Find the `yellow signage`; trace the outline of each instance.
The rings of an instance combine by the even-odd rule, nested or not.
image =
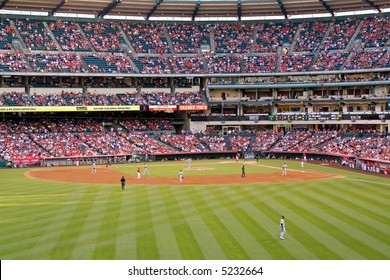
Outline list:
[[[140,106],[138,105],[127,106],[122,106],[0,106],[0,112],[4,113],[5,112],[86,112],[107,111],[140,111]]]

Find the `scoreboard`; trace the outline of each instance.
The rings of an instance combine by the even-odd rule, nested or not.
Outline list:
[[[325,114],[311,113],[312,114],[308,114],[307,117],[309,121],[312,120],[316,121],[317,120],[321,121],[330,120],[342,120],[343,118],[342,114],[338,113],[329,113]]]
[[[341,113],[311,113],[309,114],[278,114],[276,118],[276,120],[287,121],[316,121],[335,120],[340,120],[343,118]]]

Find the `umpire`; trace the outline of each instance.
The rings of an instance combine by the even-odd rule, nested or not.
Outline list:
[[[125,190],[125,184],[126,180],[124,176],[123,175],[120,181],[121,181],[121,186],[122,190]]]

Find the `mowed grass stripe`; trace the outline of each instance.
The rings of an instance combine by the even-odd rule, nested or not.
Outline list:
[[[213,192],[214,188],[210,186],[208,196],[202,193],[198,194],[197,202],[207,203],[205,198],[207,198],[207,201],[218,201],[219,207],[209,206],[207,212],[204,212],[203,217],[203,222],[207,225],[209,232],[211,232],[227,259],[234,259],[231,255],[236,253],[237,259],[251,259],[234,236],[225,225],[223,221],[218,217],[218,211],[226,208],[223,205],[224,198],[220,196],[216,196]]]
[[[335,209],[342,213],[348,208],[354,210],[338,218],[329,230],[339,242],[343,243],[350,229],[357,227],[359,237],[354,237],[358,253],[368,248],[359,246],[366,241],[357,239],[369,237],[368,243],[385,243],[388,247],[389,212],[388,203],[389,191],[385,179],[317,166],[309,167],[313,170],[351,176],[343,179],[284,183],[267,183],[250,185],[170,186],[130,186],[123,194],[118,186],[50,182],[24,178],[22,169],[5,170],[0,179],[0,255],[12,259],[92,259],[97,257],[94,253],[106,247],[107,253],[99,258],[119,259],[139,259],[139,239],[153,231],[156,255],[158,259],[174,258],[191,259],[236,259],[234,251],[227,254],[226,250],[236,250],[235,246],[223,248],[216,232],[228,231],[239,247],[238,256],[243,252],[251,259],[329,259],[329,251],[338,259],[346,259],[345,255],[339,256],[333,251],[335,245],[324,240],[317,240],[305,226],[302,230],[294,217],[303,211],[299,207],[322,219],[335,216],[335,212],[328,213],[328,209]],[[287,236],[284,241],[279,240],[279,221],[281,213],[286,215]],[[310,196],[317,193],[335,203],[326,209]],[[221,165],[221,170],[236,172],[241,169],[241,164],[227,166]],[[360,258],[378,259],[376,249]],[[47,254],[53,246],[64,247],[51,256]],[[137,211],[137,206],[148,206],[150,211]],[[321,245],[331,248],[321,256]],[[216,163],[195,161],[198,166]],[[298,207],[281,200],[287,198],[292,200]],[[291,169],[300,163],[288,162]],[[283,206],[292,211],[287,217]],[[275,161],[274,165],[280,168],[283,162]],[[172,173],[176,176],[178,167],[173,167]],[[116,217],[115,221],[107,220],[111,216]],[[193,247],[188,246],[187,242],[197,244]],[[70,216],[66,215],[67,210],[73,211]],[[210,223],[216,216],[218,222]],[[351,226],[345,230],[343,224]],[[247,248],[251,242],[254,248]],[[181,251],[187,252],[185,258]],[[199,174],[194,171],[187,174]],[[210,224],[217,225],[210,229]],[[302,193],[307,196],[303,200]],[[268,209],[267,203],[273,207]],[[300,199],[296,201],[294,195]]]
[[[351,182],[347,180],[337,180],[338,185],[333,183],[334,188],[335,188],[340,192],[344,192],[347,196],[351,195],[358,198],[363,201],[369,202],[372,205],[377,205],[381,207],[389,205],[390,199],[390,195],[382,192],[376,192],[376,186],[374,181],[370,187],[367,187],[367,185],[361,182],[353,182],[351,185]],[[390,186],[390,179],[389,184]]]
[[[118,189],[119,194],[121,198],[119,203],[120,205],[120,210],[118,214],[119,215],[118,219],[119,219],[118,231],[115,242],[115,254],[114,259],[120,260],[131,259],[137,259],[137,249],[136,234],[135,227],[130,225],[136,225],[135,218],[135,194],[134,187],[128,185],[124,191]]]
[[[325,197],[309,191],[299,193],[299,196],[291,196],[294,200],[294,202],[290,200],[290,203],[295,207],[298,205],[302,205],[306,200],[306,203],[311,204],[311,211],[309,209],[305,214],[308,215],[312,212],[316,214],[318,221],[318,226],[322,227],[343,244],[359,254],[365,259],[375,259],[382,258],[385,256],[382,251],[378,246],[383,243],[362,232],[357,226],[352,226],[353,221],[349,221],[350,215],[344,212],[338,211],[332,207],[332,202]],[[360,259],[357,257],[351,256],[347,258]]]
[[[385,195],[380,192],[375,192],[375,187],[372,187],[372,189],[366,188],[363,184],[354,182],[355,183],[344,183],[334,184],[330,185],[330,187],[334,186],[338,191],[343,192],[347,194],[347,197],[351,195],[361,200],[371,204],[383,208],[389,205],[390,199],[389,200],[389,195]],[[389,184],[390,186],[390,182],[389,180]]]
[[[273,217],[275,221],[273,221],[276,233],[275,234],[278,239],[280,233],[279,222],[282,214],[286,216],[286,225],[287,233],[286,240],[283,240],[283,246],[290,256],[294,256],[293,259],[315,259],[319,258],[330,259],[336,259],[341,258],[339,254],[330,249],[317,238],[314,232],[306,230],[302,227],[297,227],[288,220],[290,220],[289,216],[292,214],[290,210],[284,206],[277,203],[275,199],[279,198],[278,194],[274,200],[272,197],[268,197],[255,205],[259,210],[263,212],[265,217]],[[297,248],[301,248],[300,251],[305,252],[310,252],[312,255],[305,256],[306,255],[295,256]],[[288,186],[284,192],[284,193],[289,194],[291,186]],[[295,243],[290,245],[289,240],[290,238]],[[290,232],[297,232],[293,236]],[[285,257],[281,259],[291,259],[286,257]],[[279,255],[276,259],[280,259]]]
[[[202,253],[202,258],[210,260],[223,259],[228,259],[219,244],[216,237],[212,232],[206,223],[204,218],[212,214],[213,214],[213,208],[207,203],[212,201],[208,196],[208,188],[200,188],[196,186],[194,187],[189,187],[185,188],[186,195],[191,201],[191,206],[196,210],[195,215],[185,218],[190,227]]]
[[[275,213],[276,221],[271,219],[261,211],[267,211],[262,204],[262,198],[272,196],[280,192],[282,187],[284,192],[289,190],[289,188],[284,188],[284,184],[274,184],[268,188],[263,185],[257,186],[240,186],[236,188],[235,193],[232,192],[233,188],[229,188],[220,195],[227,193],[233,193],[229,196],[240,205],[246,205],[246,202],[250,202],[254,205],[261,205],[258,209],[257,216],[252,216],[254,220],[258,220],[263,225],[265,222],[265,229],[270,237],[267,241],[274,240],[266,245],[270,245],[268,252],[276,259],[297,259],[308,258],[308,256],[314,259],[317,257],[314,255],[304,247],[298,246],[298,242],[292,238],[289,240],[290,244],[294,242],[294,250],[289,252],[284,249],[283,244],[279,244],[279,223],[280,215]],[[236,213],[237,209],[231,209],[232,213]],[[263,194],[255,195],[253,194],[257,192],[261,192]],[[265,258],[264,255],[258,258]],[[252,211],[253,213],[253,206]]]
[[[10,234],[4,234],[0,235],[0,248],[7,244],[9,245],[13,242],[17,242],[26,235],[25,234],[24,230],[29,230],[32,238],[35,234],[41,236],[42,228],[51,223],[53,216],[60,212],[58,206],[54,205],[50,205],[48,206],[44,206],[26,207],[30,209],[25,211],[24,215],[14,215],[14,208],[20,208],[15,206],[9,207],[1,207],[2,211],[1,213],[2,229],[5,232]]]
[[[50,205],[46,206],[45,203],[51,198],[45,194],[42,198],[43,205],[39,206],[27,206],[13,207],[18,209],[22,209],[23,214],[17,217],[12,218],[13,225],[5,228],[11,232],[9,236],[13,236],[16,237],[14,246],[14,250],[18,252],[24,251],[23,256],[11,257],[17,259],[32,258],[47,259],[48,255],[47,251],[51,241],[56,240],[59,230],[58,225],[62,226],[65,222],[61,221],[57,221],[57,217],[66,217],[70,214],[62,209],[72,209],[78,205],[74,203],[70,204],[61,203],[58,207],[52,204],[56,201],[50,201]],[[35,190],[40,187],[34,185],[30,185],[24,189],[24,191],[34,193],[35,200],[41,197],[36,194]],[[23,196],[23,201],[21,201],[21,205],[26,205],[25,200],[29,196]],[[21,211],[10,211],[14,214]],[[12,243],[8,243],[7,246],[12,245]],[[61,192],[61,188],[56,191]],[[3,254],[6,252],[2,250]],[[3,214],[9,214],[8,212]],[[34,252],[36,252],[36,258]]]
[[[262,226],[262,222],[256,214],[252,216],[247,213],[254,213],[253,209],[251,204],[245,202],[241,203],[237,209],[231,210],[231,214],[234,215],[235,219],[241,223],[245,228],[247,232],[251,234],[252,238],[248,239],[250,240],[253,238],[257,242],[249,242],[257,252],[251,259],[273,259],[273,255],[275,254],[275,244],[277,241],[274,234],[273,235],[269,232]]]
[[[25,252],[20,256],[20,252],[26,251],[31,249],[42,240],[42,242],[47,243],[47,235],[51,232],[44,229],[54,230],[51,226],[53,220],[52,213],[57,212],[55,206],[50,206],[52,207],[42,209],[42,211],[49,211],[52,215],[48,215],[44,212],[45,215],[37,220],[36,211],[32,212],[30,208],[30,215],[25,216],[21,219],[16,218],[14,219],[8,219],[2,226],[2,233],[0,236],[0,251],[3,259],[21,259],[28,258]]]
[[[166,209],[166,205],[164,202],[164,198],[167,194],[166,188],[152,187],[148,187],[147,191],[149,192],[149,198],[152,198],[151,194],[154,194],[153,198],[150,202],[152,218],[155,230],[158,234],[156,236],[157,245],[158,245],[160,259],[168,260],[169,259],[174,260],[182,259],[181,251],[180,251],[172,225],[170,221],[169,214]]]
[[[105,208],[102,222],[99,231],[99,235],[97,239],[97,244],[94,252],[93,259],[107,259],[105,260],[113,259],[115,255],[115,240],[118,233],[119,218],[120,208],[119,196],[118,192],[109,187],[110,193],[105,204]]]
[[[316,193],[325,193],[328,197],[344,206],[354,210],[355,211],[354,215],[358,217],[369,226],[381,229],[382,232],[390,232],[390,212],[386,209],[390,207],[379,207],[375,202],[371,203],[366,201],[364,197],[365,196],[355,195],[355,192],[350,192],[343,189],[325,188],[321,187],[321,188],[316,189]],[[350,186],[346,186],[347,188],[352,187]]]
[[[185,214],[188,211],[193,214],[196,213],[196,209],[190,206],[192,203],[190,198],[185,196],[185,191],[182,189],[178,189],[174,186],[170,188],[171,196],[165,198],[165,203],[171,203],[179,208],[171,212],[170,218],[174,225],[172,225],[177,243],[181,253],[183,259],[189,260],[198,259],[204,259],[203,253],[201,249],[201,246],[196,238],[191,226],[186,218],[189,216]],[[186,201],[186,205],[182,203]]]
[[[24,257],[15,257],[15,259],[50,259],[52,250],[56,249],[57,242],[62,234],[66,227],[76,208],[77,208],[77,204],[71,204],[69,205],[61,205],[61,210],[58,215],[54,217],[50,220],[50,224],[43,229],[46,231],[42,231],[41,237],[34,241],[29,249],[24,249]],[[27,229],[23,229],[23,232],[28,241],[30,233]],[[39,214],[31,212],[33,216],[34,214],[34,218],[38,218]]]
[[[230,190],[222,190],[215,188],[211,188],[210,190],[213,194],[215,199],[218,197],[223,203],[224,208],[216,209],[214,211],[220,219],[220,220],[224,222],[225,227],[228,228],[234,237],[249,257],[251,259],[258,259],[260,255],[267,259],[273,258],[263,247],[257,238],[258,232],[253,231],[253,227],[251,225],[252,219],[242,219],[247,216],[242,215],[243,212],[239,205],[239,204],[247,201],[253,197],[246,194],[248,193],[241,194],[239,188],[235,188]],[[238,211],[240,211],[241,215],[237,215]],[[258,251],[262,252],[261,255]]]
[[[285,215],[287,233],[285,242],[290,236],[294,238],[299,242],[301,246],[305,247],[319,258],[324,259],[339,259],[348,258],[346,257],[354,254],[355,258],[360,256],[328,233],[327,231],[316,224],[318,217],[309,211],[305,211],[301,213],[299,208],[297,209],[288,204],[287,205],[281,197],[276,198],[269,198],[263,203],[275,212]],[[294,251],[295,247],[291,247],[290,250]],[[278,202],[283,200],[283,203]],[[335,246],[330,246],[331,243]]]
[[[91,210],[93,205],[92,201],[94,201],[97,195],[97,192],[92,195],[86,192],[81,195],[79,192],[77,197],[72,197],[73,201],[78,203],[77,206],[73,212],[71,217],[69,217],[67,226],[63,230],[61,234],[58,238],[57,242],[59,246],[56,246],[51,252],[52,255],[59,255],[63,259],[72,259],[72,250],[74,249],[77,239],[81,233],[82,227],[85,223],[88,215]],[[51,232],[48,228],[45,232]],[[41,242],[45,242],[44,238]]]
[[[104,212],[106,207],[105,200],[106,202],[110,194],[105,190],[107,186],[103,185],[93,185],[88,187],[97,193],[95,197],[94,195],[94,200],[90,200],[91,205],[91,209],[85,214],[87,214],[83,224],[79,226],[81,226],[81,233],[78,237],[71,251],[71,259],[78,259],[82,260],[89,259],[93,259],[94,254],[97,243],[97,240],[99,236],[99,230],[103,221]],[[56,255],[52,255],[52,259],[61,259],[61,257]],[[59,251],[58,254],[62,254]]]
[[[300,245],[299,241],[294,238],[289,238],[288,241],[279,239],[280,234],[279,223],[280,216],[276,213],[270,214],[274,210],[270,209],[265,209],[268,207],[261,203],[254,203],[245,202],[239,205],[245,213],[239,214],[248,217],[248,221],[252,220],[251,227],[256,227],[251,231],[256,231],[257,233],[256,237],[260,240],[263,247],[271,257],[269,259],[289,260],[298,259],[317,259],[317,256],[305,247]],[[260,254],[257,259],[267,259],[266,255]],[[289,246],[295,247],[293,251]],[[236,212],[239,213],[240,209]]]
[[[250,259],[257,259],[259,255],[259,251],[262,251],[267,258],[267,259],[272,257],[264,250],[262,246],[252,234],[252,233],[248,231],[246,221],[244,220],[237,220],[235,215],[233,215],[235,209],[231,210],[223,209],[217,209],[215,212],[219,219],[230,232],[232,236],[237,242],[248,257]]]
[[[259,251],[264,252],[268,259],[271,256],[267,254],[262,246],[252,234],[252,233],[247,230],[245,220],[238,220],[234,214],[238,207],[235,200],[232,200],[232,198],[238,198],[238,192],[236,196],[228,195],[218,190],[211,188],[210,190],[211,194],[209,198],[213,200],[218,199],[222,201],[224,208],[220,208],[215,210],[214,211],[227,229],[229,229],[232,235],[238,243],[240,243],[242,248],[249,257],[251,259],[256,259],[259,255]],[[242,195],[240,201],[245,199]]]
[[[265,224],[266,228],[270,237],[268,240],[272,240],[274,242],[269,242],[265,245],[268,251],[272,255],[277,259],[316,259],[317,257],[304,247],[300,245],[299,241],[292,237],[289,238],[288,243],[279,239],[280,230],[279,232],[279,225],[280,213],[279,215],[275,213],[275,220],[269,219],[271,218],[258,210],[264,210],[265,205],[261,203],[264,196],[261,195],[257,196],[253,196],[250,192],[238,192],[236,197],[245,196],[247,201],[251,201],[250,207],[251,211],[246,213],[253,216],[251,217],[261,225]],[[284,192],[286,188],[282,185],[267,188],[266,197],[271,196],[272,197],[276,194],[280,193],[282,187]],[[254,204],[255,206],[261,205],[261,207],[254,208]],[[268,213],[269,215],[272,209],[268,209]],[[238,213],[238,211],[234,209],[233,213]],[[292,251],[288,246],[295,248]],[[255,215],[251,214],[254,212],[258,213]],[[242,208],[243,203],[239,203]],[[279,254],[275,257],[275,252]],[[286,251],[287,248],[290,252]],[[257,189],[256,187],[253,188]],[[243,204],[245,205],[248,203]]]
[[[156,241],[156,234],[154,226],[151,215],[151,211],[149,203],[149,194],[145,190],[145,186],[140,186],[135,188],[136,220],[135,218],[136,225],[137,255],[137,259],[148,260],[159,259],[159,254],[158,247]]]
[[[307,191],[305,194],[301,193],[301,197],[304,198],[310,197],[311,200],[315,200],[317,206],[327,210],[326,212],[318,211],[316,213],[320,213],[328,219],[335,228],[340,232],[343,230],[350,233],[347,234],[346,239],[355,240],[354,244],[349,245],[352,247],[361,248],[360,254],[365,254],[364,256],[369,259],[384,258],[389,257],[390,247],[386,243],[389,239],[386,234],[375,228],[370,227],[365,224],[358,218],[363,215],[356,215],[354,210],[346,207],[323,196],[319,197],[317,193]],[[341,234],[337,234],[337,238],[344,243],[349,243]],[[384,242],[380,241],[384,236]]]
[[[209,228],[212,233],[213,233],[224,253],[227,257],[229,259],[245,260],[250,259],[246,253],[242,248],[240,244],[234,237],[230,231],[226,228],[224,224],[217,215],[212,215],[204,218],[205,222]]]
[[[352,181],[354,185],[355,184],[359,183],[361,185],[362,189],[366,189],[369,191],[367,192],[372,192],[380,194],[388,195],[388,185],[390,184],[388,180],[390,179],[390,176],[387,180],[381,177],[380,178],[372,175],[371,177],[366,179],[361,179],[367,177],[361,177],[351,176],[344,179],[347,181]]]

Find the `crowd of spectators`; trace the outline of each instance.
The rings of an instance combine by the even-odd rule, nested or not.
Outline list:
[[[175,129],[170,120],[164,119],[145,119],[144,121],[146,125],[150,130],[155,131],[174,131]]]
[[[390,22],[388,17],[384,17],[376,16],[377,17],[370,18],[366,17],[363,21],[357,38],[361,38],[363,44],[365,48],[381,48],[389,46],[389,42]]]
[[[34,21],[27,18],[25,19],[15,19],[14,21],[15,25],[25,44],[29,50],[58,51],[56,41],[52,39],[49,32],[45,27],[42,21]]]
[[[0,49],[8,50],[12,49],[12,41],[15,37],[16,36],[15,29],[10,24],[9,19],[0,19]]]
[[[278,57],[277,54],[265,54],[267,55],[253,56],[244,56],[243,61],[243,71],[246,73],[254,73],[275,72],[277,64]]]
[[[280,66],[280,71],[283,72],[298,72],[307,71],[310,66],[313,56],[308,54],[295,54],[293,55],[283,55],[281,59]]]
[[[72,53],[64,53],[52,54],[46,53],[34,54],[30,53],[25,55],[30,64],[33,72],[43,72],[47,73],[56,72],[62,72],[77,73],[86,72],[84,63],[78,54]]]
[[[206,147],[195,134],[163,134],[159,136],[160,140],[166,143],[182,152],[199,152],[208,151],[207,145]]]
[[[92,51],[91,45],[90,45],[88,40],[83,36],[79,28],[77,23],[59,20],[55,22],[49,22],[48,25],[56,39],[63,51]]]
[[[341,68],[348,57],[348,53],[347,52],[339,51],[334,51],[332,52],[323,52],[319,53],[318,58],[315,63],[311,66],[311,69],[315,71],[323,71],[338,70]]]
[[[0,157],[6,160],[10,160],[24,158],[36,158],[43,157],[51,155],[39,145],[30,138],[30,133],[42,133],[46,132],[46,130],[40,121],[20,121],[18,122],[10,120],[5,120],[0,123]]]
[[[122,22],[121,25],[135,52],[140,53],[159,54],[170,53],[168,42],[165,36],[162,23],[140,23],[126,22]]]
[[[323,50],[326,52],[330,50],[345,50],[351,39],[358,27],[360,20],[352,17],[346,19],[335,22],[331,28],[329,34],[325,39],[322,45]]]
[[[72,106],[84,106],[93,105],[92,102],[92,100],[88,98],[81,92],[72,92],[63,91],[61,95],[64,100],[66,101],[67,105]]]
[[[119,93],[115,94],[107,93],[85,93],[73,91],[62,91],[62,93],[34,94],[29,95],[22,92],[3,92],[0,96],[0,106],[89,106],[93,105],[100,106],[135,105],[195,105],[206,104],[202,94],[198,91],[180,92],[173,94],[164,92],[152,91],[137,93]]]
[[[107,105],[112,106],[123,105],[123,104],[120,99],[116,94],[102,93],[99,94],[95,93],[90,93],[89,96],[94,104],[100,106],[105,106]]]
[[[240,63],[241,59],[240,56],[236,55],[230,56],[231,55],[218,56],[214,55],[210,55],[206,57],[205,57],[207,64],[209,74],[210,73],[240,73],[241,71]]]
[[[233,132],[225,136],[213,131],[176,134],[150,134],[144,132],[151,131],[163,131],[171,125],[169,120],[140,120],[116,120],[116,125],[106,129],[103,121],[87,119],[47,119],[45,120],[5,120],[0,123],[0,155],[3,159],[66,157],[112,155],[119,155],[135,153],[146,154],[181,152],[226,151],[273,151],[307,153],[314,152],[333,154],[376,160],[390,160],[390,136],[374,131],[318,130],[295,129],[288,131],[258,130],[239,132]]]
[[[209,32],[210,24],[203,25],[199,24],[181,24],[173,23],[168,25],[167,26],[168,35],[171,39],[175,53],[190,53],[194,54],[198,53],[198,49],[200,48],[202,44],[209,46],[210,44],[210,30]]]
[[[255,140],[253,144],[252,145],[252,149],[255,151],[269,150],[273,145],[275,143],[276,143],[279,138],[279,137],[283,137],[283,133],[281,132],[276,132],[275,130],[267,129],[269,130],[264,130],[254,131],[255,136]]]
[[[147,57],[134,57],[133,60],[135,64],[138,68],[141,74],[168,74],[172,73],[167,62],[165,58],[163,57],[149,57],[145,56]]]
[[[10,51],[6,51],[4,52],[0,52],[0,69],[5,72],[29,72],[30,70],[25,59],[23,54],[19,52]]]
[[[173,69],[174,74],[175,73],[186,74],[191,74],[196,73],[203,74],[207,73],[201,56],[198,55],[189,57],[182,57],[174,55],[174,56],[169,57],[169,61]]]
[[[127,56],[123,55],[117,55],[109,53],[96,53],[87,55],[85,54],[81,56],[84,61],[86,66],[87,66],[88,72],[97,73],[136,73],[135,68],[133,64]]]
[[[380,59],[385,54],[386,50],[384,49],[379,50],[375,49],[368,49],[366,50],[359,50],[361,51],[352,52],[349,58],[345,63],[343,67],[343,69],[347,70],[366,69],[371,69]]]
[[[178,151],[172,147],[167,145],[156,139],[152,136],[145,134],[141,132],[132,132],[128,134],[132,141],[137,147],[137,149],[132,150],[134,151],[141,154],[160,154],[173,153]]]
[[[9,106],[32,106],[33,104],[32,102],[27,95],[23,92],[3,92],[2,97],[3,95],[4,101],[4,105]]]
[[[218,53],[250,53],[253,45],[253,35],[254,25],[249,23],[219,23],[214,25],[214,30],[215,52]]]
[[[177,93],[175,94],[176,98],[178,104],[182,105],[205,104],[205,102],[202,95],[199,91],[194,91],[196,92],[185,92]]]
[[[245,151],[248,149],[251,139],[251,138],[247,136],[235,135],[231,135],[228,139],[230,142],[231,149],[234,151]]]
[[[354,17],[338,20],[333,23],[326,21],[309,21],[276,23],[272,22],[248,23],[216,23],[212,24],[178,23],[97,22],[51,21],[32,20],[28,18],[20,19],[0,19],[0,48],[4,50],[0,54],[0,70],[7,72],[31,71],[36,72],[104,73],[181,74],[211,73],[272,72],[277,71],[286,72],[307,70],[315,57],[313,70],[338,70],[345,59],[350,54],[348,46],[352,38],[356,36],[356,44],[351,50],[351,58],[346,62],[345,70],[366,69],[373,67],[385,67],[388,63],[388,58],[381,59],[389,44],[388,35],[390,29],[389,16],[377,16],[361,19]],[[27,48],[26,55],[13,51],[12,39],[20,35],[23,39],[23,43]],[[288,43],[294,50],[286,48],[278,56],[278,49]],[[203,52],[204,58],[198,50],[202,44],[208,47]],[[278,58],[282,59],[280,69],[276,69]],[[13,27],[11,21],[16,25],[16,31]],[[314,56],[319,50],[321,55]],[[91,54],[95,50],[100,54]],[[269,54],[263,56],[258,53]]]
[[[294,51],[300,52],[305,51],[311,51],[315,50],[319,48],[322,40],[326,32],[328,27],[328,23],[319,21],[314,22],[302,21],[302,28],[298,36],[294,47]]]
[[[122,44],[125,44],[125,41],[118,27],[121,24],[117,22],[90,22],[81,24],[80,25],[93,47],[96,51],[101,52],[122,52]]]
[[[290,22],[280,23],[270,22],[268,23],[258,23],[257,26],[256,38],[254,46],[254,52],[257,53],[261,52],[262,53],[273,53],[277,52],[278,47],[283,45],[283,43],[292,44],[294,36],[297,30],[297,24]]]
[[[390,52],[388,49],[385,54],[379,59],[375,66],[377,68],[390,68]]]
[[[118,120],[117,123],[122,127],[129,131],[148,131],[149,129],[145,123],[141,120],[139,119],[131,120],[127,119],[125,120]]]
[[[39,106],[63,106],[67,105],[65,100],[61,97],[61,94],[48,94],[44,95],[32,95],[32,98],[36,105]]]
[[[199,138],[203,144],[204,143],[208,146],[210,151],[217,152],[227,151],[227,147],[225,137],[223,136],[211,134],[204,134],[199,137]]]

